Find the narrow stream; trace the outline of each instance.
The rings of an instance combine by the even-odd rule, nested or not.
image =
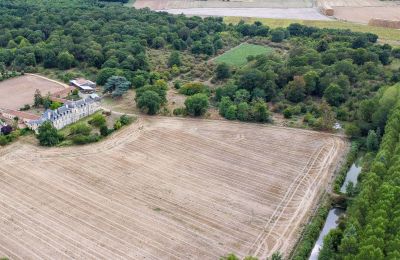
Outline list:
[[[319,252],[322,247],[323,243],[323,238],[328,234],[330,230],[336,228],[338,224],[337,222],[339,218],[342,214],[344,214],[345,210],[338,208],[332,208],[329,212],[327,219],[318,239],[313,249],[309,258],[309,260],[317,260],[318,258]]]
[[[324,237],[328,234],[330,230],[336,228],[338,225],[338,220],[341,215],[345,213],[345,210],[338,208],[332,208],[329,212],[326,221],[318,239],[310,255],[309,260],[317,260],[319,255],[320,250],[323,245],[323,241]],[[340,191],[345,194],[347,185],[352,181],[355,186],[357,183],[358,177],[362,169],[361,164],[362,158],[358,158],[352,165],[346,175],[345,180],[340,190]]]
[[[346,193],[346,188],[347,186],[351,181],[354,185],[354,187],[357,183],[359,174],[360,174],[362,169],[361,164],[362,158],[360,157],[361,158],[357,159],[355,163],[353,163],[351,167],[347,173],[346,176],[345,180],[340,190],[342,193]]]

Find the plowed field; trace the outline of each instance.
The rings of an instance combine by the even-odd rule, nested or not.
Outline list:
[[[234,251],[238,256],[255,255],[263,259],[277,250],[287,253],[291,250],[308,215],[317,202],[320,192],[326,188],[335,167],[345,151],[346,143],[339,137],[315,132],[267,126],[220,121],[192,120],[165,118],[139,119],[135,124],[118,132],[105,141],[91,146],[45,149],[20,142],[0,150],[0,255],[15,259],[213,259]]]

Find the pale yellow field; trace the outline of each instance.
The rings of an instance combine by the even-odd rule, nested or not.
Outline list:
[[[46,149],[20,142],[0,150],[0,256],[6,256],[12,259],[217,259],[231,251],[242,257],[249,254],[264,258],[279,249],[287,255],[295,244],[302,226],[331,177],[334,169],[343,155],[346,145],[344,140],[332,135],[302,130],[259,125],[216,121],[169,118],[141,119],[102,142],[90,146]]]

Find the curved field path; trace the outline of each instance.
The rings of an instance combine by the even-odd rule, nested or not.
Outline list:
[[[309,214],[327,185],[347,146],[345,140],[337,136],[304,130],[219,121],[153,117],[140,119],[131,126],[121,130],[102,142],[90,146],[45,149],[20,142],[5,148],[0,148],[0,256],[7,256],[12,259],[214,259],[233,251],[241,257],[251,254],[264,259],[276,250],[289,253],[300,234],[300,228],[307,220]]]

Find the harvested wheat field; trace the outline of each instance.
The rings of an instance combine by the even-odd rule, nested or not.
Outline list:
[[[136,8],[143,8],[148,7],[153,10],[170,9],[200,8],[308,8],[313,6],[313,0],[244,0],[232,1],[210,0],[206,1],[190,0],[135,0],[133,6]]]
[[[340,137],[309,131],[221,121],[163,118],[143,119],[113,135],[106,141],[91,146],[45,149],[20,142],[0,150],[0,255],[16,259],[215,259],[232,251],[241,256],[252,254],[264,258],[279,249],[287,255],[299,236],[300,228],[317,202],[321,191],[326,188],[334,169],[346,150],[346,142]]]
[[[35,91],[39,89],[44,96],[49,92],[54,93],[63,89],[66,87],[64,84],[53,81],[40,76],[34,75],[29,75],[27,74],[25,75],[13,78],[0,82],[0,108],[4,108],[17,110],[22,107],[26,104],[32,104]]]

